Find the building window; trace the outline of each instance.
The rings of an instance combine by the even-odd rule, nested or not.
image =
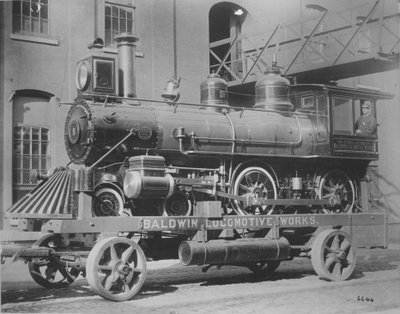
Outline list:
[[[133,27],[134,9],[132,6],[120,5],[115,4],[106,2],[105,7],[105,46],[113,46],[114,38],[118,35],[125,32],[129,33],[133,33]]]
[[[24,0],[22,1],[13,1],[13,33],[31,33],[49,35],[48,0]]]
[[[31,169],[36,169],[38,173],[45,174],[48,168],[50,168],[49,143],[49,130],[45,128],[22,126],[14,127],[14,134],[13,143],[14,147],[13,152],[14,184],[27,186],[33,185],[30,178]]]

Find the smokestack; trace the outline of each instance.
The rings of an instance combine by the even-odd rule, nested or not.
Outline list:
[[[136,47],[135,43],[139,39],[137,37],[131,34],[124,33],[118,36],[114,39],[117,45],[118,51],[118,63],[119,91],[118,95],[124,97],[136,97],[135,65],[135,57]]]

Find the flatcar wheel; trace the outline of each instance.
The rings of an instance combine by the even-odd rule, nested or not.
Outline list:
[[[318,186],[318,197],[322,199],[331,199],[334,205],[325,207],[324,210],[326,212],[335,212],[344,213],[351,212],[354,206],[355,202],[355,190],[354,185],[352,181],[348,175],[344,171],[338,170],[331,170],[324,175],[321,179]]]
[[[272,273],[279,267],[280,263],[280,261],[271,261],[260,262],[252,263],[248,265],[249,270],[251,270],[254,274],[259,275],[271,274]]]
[[[235,179],[233,187],[233,194],[244,197],[251,197],[261,201],[264,199],[277,199],[277,190],[275,182],[272,175],[265,169],[260,167],[247,167]],[[233,206],[238,215],[257,214],[267,214],[274,207],[265,205],[259,206],[247,206],[242,202],[238,201],[234,201]]]
[[[130,299],[139,292],[145,280],[146,274],[146,259],[142,250],[138,244],[130,239],[118,237],[104,239],[97,243],[93,248],[89,254],[86,265],[86,276],[91,288],[101,296],[106,299],[114,301],[124,301]]]
[[[93,204],[93,216],[119,216],[123,215],[124,207],[123,201],[122,197],[119,192],[112,188],[101,188],[96,191]]]
[[[317,236],[312,246],[311,255],[311,259],[313,267],[317,274],[322,278],[334,281],[342,281],[348,279],[354,271],[356,263],[356,255],[351,243],[349,234],[341,230],[325,230]]]
[[[36,283],[46,288],[58,288],[65,287],[71,284],[80,273],[80,271],[74,268],[68,268],[62,265],[57,256],[51,256],[47,258],[34,258],[32,261],[28,262],[28,269],[31,276]],[[41,247],[47,247],[52,248],[56,251],[61,247],[61,239],[56,235],[51,235],[51,234],[43,237],[36,242],[34,246]]]

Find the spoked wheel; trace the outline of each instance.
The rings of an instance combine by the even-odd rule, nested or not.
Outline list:
[[[338,170],[331,170],[324,175],[321,179],[319,183],[317,192],[320,199],[333,199],[333,205],[324,207],[323,210],[328,213],[330,212],[339,213],[346,213],[351,212],[353,207],[355,203],[355,194],[356,196],[354,185],[352,181],[348,175],[344,171]]]
[[[350,237],[347,233],[341,230],[325,230],[319,234],[312,245],[311,256],[312,265],[317,274],[322,278],[334,281],[342,281],[348,279],[354,271],[356,264],[356,254],[351,244]]]
[[[101,188],[96,191],[93,204],[93,216],[119,216],[123,215],[124,211],[124,205],[122,197],[120,193],[114,189],[106,187],[108,188]]]
[[[114,301],[124,301],[129,299],[136,295],[140,290],[146,278],[146,259],[142,250],[138,244],[131,239],[116,237],[104,239],[97,243],[91,251],[88,257],[86,265],[86,274],[90,287],[101,296],[106,299]]]
[[[246,197],[251,197],[261,201],[264,199],[277,199],[277,190],[275,182],[272,175],[265,169],[260,167],[247,167],[237,177],[234,182],[232,193],[239,196]],[[259,214],[268,214],[275,206],[264,205],[256,206],[257,205],[246,206],[245,202],[237,201],[233,202],[234,209],[238,215]]]
[[[273,273],[279,266],[280,265],[280,261],[276,261],[270,260],[272,261],[267,261],[252,263],[248,265],[249,270],[250,270],[255,274],[260,275],[264,275]]]
[[[35,282],[46,288],[59,288],[69,286],[81,272],[77,269],[72,267],[66,267],[57,256],[51,255],[50,257],[42,258],[35,258],[28,262],[28,269],[31,276]],[[56,252],[62,245],[60,236],[50,234],[43,237],[36,242],[34,246],[41,247],[48,247],[54,249]]]

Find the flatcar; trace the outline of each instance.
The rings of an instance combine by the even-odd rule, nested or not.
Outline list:
[[[118,47],[118,56],[107,54],[96,44],[89,55],[77,63],[76,83],[79,94],[66,116],[64,143],[71,163],[38,176],[39,182],[35,189],[11,207],[6,213],[11,225],[30,231],[46,230],[55,233],[38,242],[37,247],[45,247],[45,263],[38,262],[38,255],[25,251],[17,256],[28,259],[32,276],[39,284],[50,287],[68,284],[82,272],[86,262],[86,274],[91,285],[100,295],[113,300],[125,300],[136,294],[142,283],[124,287],[126,279],[142,282],[140,273],[135,275],[127,260],[132,253],[143,265],[142,248],[148,257],[164,258],[179,255],[184,264],[216,265],[221,264],[244,265],[255,271],[275,269],[282,260],[310,252],[307,245],[314,240],[315,231],[328,217],[339,217],[334,226],[349,225],[348,216],[368,210],[367,171],[369,164],[378,159],[378,136],[376,128],[376,105],[379,100],[390,99],[391,95],[371,89],[357,89],[317,84],[292,84],[282,75],[275,62],[256,82],[254,104],[230,106],[228,84],[216,74],[211,74],[200,86],[201,99],[199,104],[178,102],[177,81],[171,81],[161,100],[140,99],[136,96],[134,62],[136,36],[125,34],[116,39]],[[340,228],[326,232],[315,242],[317,246],[332,245],[333,238],[346,247],[338,253],[342,271],[326,269],[317,252],[314,260],[319,273],[330,279],[347,279],[351,274],[355,262],[348,237]],[[127,266],[118,268],[114,283],[104,284],[92,269],[105,261]],[[125,232],[131,237],[138,233],[147,235],[136,245],[131,239],[119,238],[98,240],[100,232]],[[97,242],[85,263],[77,253],[64,253],[73,246],[79,252]],[[53,273],[61,272],[62,279],[54,282]],[[221,252],[228,254],[221,260]],[[117,277],[123,280],[117,285]]]

